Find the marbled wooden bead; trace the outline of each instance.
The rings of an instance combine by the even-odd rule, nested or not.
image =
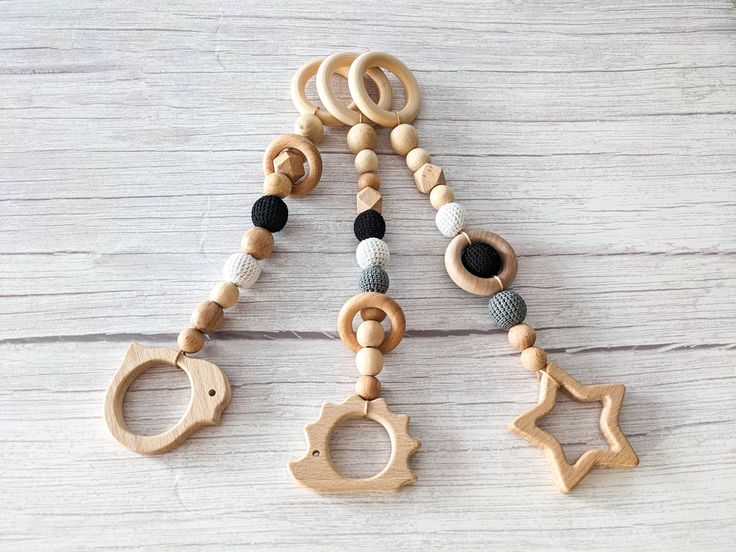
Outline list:
[[[441,184],[432,188],[429,194],[430,196],[430,202],[433,208],[439,210],[443,205],[454,202],[455,197],[454,194],[454,190],[449,185]]]
[[[508,340],[511,345],[518,350],[522,351],[534,345],[536,338],[535,330],[531,326],[521,323],[523,324],[518,324],[511,327],[508,332]]]
[[[220,305],[224,310],[232,307],[238,302],[239,296],[239,288],[234,284],[230,282],[219,282],[212,290],[210,294],[210,300],[215,302]]]
[[[370,124],[364,123],[360,123],[353,126],[347,133],[347,143],[351,153],[356,154],[362,150],[374,150],[377,144],[377,135],[375,130]]]
[[[383,342],[385,335],[385,331],[380,322],[373,320],[367,320],[360,323],[356,332],[356,337],[359,344],[363,347],[378,347]]]
[[[411,124],[399,124],[390,132],[390,143],[395,152],[399,155],[406,156],[409,152],[417,147],[419,143],[419,136],[417,130]]]
[[[373,307],[369,307],[360,310],[360,315],[362,320],[366,321],[371,320],[381,322],[386,318],[386,314],[383,310]]]
[[[545,368],[547,364],[547,356],[544,350],[536,346],[532,346],[523,350],[521,354],[521,363],[524,368],[531,371],[537,371]]]
[[[381,385],[379,380],[375,376],[361,375],[356,382],[355,389],[356,393],[363,399],[368,401],[373,400],[379,397],[381,392]]]
[[[370,149],[363,149],[356,154],[354,162],[356,170],[361,174],[369,172],[375,173],[378,168],[378,158],[376,152]]]
[[[369,347],[364,347],[357,352],[355,359],[357,370],[361,375],[374,376],[380,373],[383,367],[383,354],[377,348]]]
[[[224,315],[223,309],[220,305],[213,301],[206,301],[199,304],[192,313],[191,321],[192,327],[204,333],[210,333],[216,330],[223,319]]]
[[[431,156],[425,149],[417,147],[409,151],[406,155],[406,163],[409,170],[413,173],[420,169],[425,163],[431,163]]]
[[[240,247],[242,252],[251,256],[258,260],[266,258],[273,252],[274,242],[273,234],[265,228],[255,226],[248,229],[242,236]]]
[[[359,192],[366,188],[371,188],[375,190],[380,190],[380,177],[375,173],[371,172],[367,172],[360,175],[358,179],[357,186]]]
[[[282,199],[288,196],[292,190],[292,181],[284,174],[275,172],[265,176],[263,187],[263,193],[267,195],[273,195]]]
[[[204,347],[205,341],[204,335],[198,330],[194,328],[185,328],[179,335],[177,339],[177,343],[180,350],[186,353],[195,353],[200,351]]]
[[[324,134],[324,127],[322,122],[316,115],[309,113],[302,113],[297,119],[294,126],[294,132],[299,135],[303,136],[316,145],[320,143]]]

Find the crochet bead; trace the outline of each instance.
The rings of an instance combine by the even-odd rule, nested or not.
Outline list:
[[[502,267],[502,261],[497,251],[492,247],[485,243],[473,243],[464,249],[461,256],[461,260],[464,267],[473,275],[483,278],[489,278],[499,273]]]
[[[376,377],[365,375],[361,375],[356,382],[355,391],[360,397],[368,401],[376,399],[380,396],[381,388],[380,382]]]
[[[236,304],[239,298],[239,288],[234,284],[230,282],[221,282],[213,288],[210,294],[210,300],[215,302],[221,306],[224,310],[230,308]]]
[[[386,266],[390,258],[390,253],[387,244],[380,239],[376,238],[369,238],[360,242],[356,250],[356,258],[358,263],[361,268],[367,268],[370,266],[378,266],[382,268]]]
[[[420,169],[425,163],[431,163],[431,156],[425,149],[421,148],[414,148],[406,154],[406,163],[409,170],[413,173]]]
[[[283,200],[274,195],[266,195],[259,198],[252,206],[251,216],[254,226],[262,227],[272,232],[278,232],[283,229],[287,222],[288,218],[288,209]]]
[[[375,266],[370,266],[362,270],[358,278],[358,288],[363,292],[371,292],[386,293],[389,287],[389,276],[381,267]]]
[[[192,313],[191,324],[193,328],[203,333],[210,333],[216,330],[224,317],[223,308],[218,304],[212,301],[206,301],[199,304]]]
[[[383,367],[383,354],[376,348],[364,347],[357,352],[355,357],[356,367],[359,373],[366,376],[375,376],[380,373]]]
[[[508,340],[511,345],[518,350],[522,351],[534,345],[536,338],[536,332],[532,327],[526,324],[518,324],[511,327],[508,332]]]
[[[380,177],[376,173],[370,172],[360,174],[357,184],[358,192],[366,188],[371,188],[375,190],[380,190]]]
[[[324,132],[324,127],[322,122],[316,115],[309,113],[304,113],[299,116],[296,121],[294,127],[294,132],[299,135],[303,136],[316,145],[322,140]]]
[[[274,246],[274,238],[270,231],[261,227],[255,226],[248,229],[242,236],[240,247],[242,252],[250,255],[258,260],[262,260],[270,255]]]
[[[275,172],[265,176],[263,187],[263,193],[267,195],[274,195],[282,199],[288,196],[292,190],[292,182],[286,175]]]
[[[441,184],[432,188],[430,192],[430,202],[433,208],[437,210],[447,203],[454,202],[454,192],[453,188],[445,184]]]
[[[419,138],[417,130],[411,124],[399,124],[390,132],[390,143],[395,152],[399,155],[406,156],[409,152],[417,147],[419,143]]]
[[[436,224],[439,230],[445,237],[452,238],[459,234],[463,230],[465,229],[468,223],[468,216],[464,207],[458,203],[453,203],[444,204],[436,213]]]
[[[258,261],[251,255],[240,253],[235,253],[228,258],[223,269],[223,275],[226,280],[233,283],[240,288],[249,288],[257,281],[261,271]]]
[[[522,366],[527,369],[534,372],[545,368],[547,364],[547,356],[545,351],[538,347],[533,346],[523,350],[520,357]]]
[[[523,322],[527,313],[527,307],[525,302],[519,294],[513,291],[508,290],[499,292],[492,296],[489,301],[489,313],[492,320],[499,326],[507,330],[514,326]]]
[[[380,322],[372,320],[367,320],[360,323],[356,332],[356,338],[361,347],[378,347],[383,343],[385,335],[385,331]]]
[[[370,124],[364,123],[360,123],[354,126],[347,132],[347,141],[348,147],[353,154],[357,154],[359,151],[367,149],[371,150],[375,149],[377,142],[377,135],[375,130]]]
[[[177,343],[180,350],[186,353],[195,353],[199,351],[204,347],[205,341],[204,335],[199,330],[192,328],[186,328],[178,335]]]
[[[385,222],[381,214],[374,210],[366,210],[358,215],[354,222],[354,232],[357,239],[361,241],[371,237],[379,238],[380,239],[384,237],[386,227]]]

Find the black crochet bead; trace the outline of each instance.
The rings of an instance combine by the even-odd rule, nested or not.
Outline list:
[[[381,214],[373,209],[364,211],[357,216],[354,222],[354,232],[357,239],[361,241],[371,237],[382,239],[384,236],[386,228],[385,222]]]
[[[264,195],[253,204],[251,214],[253,225],[264,228],[271,232],[278,232],[283,229],[287,222],[288,218],[288,208],[284,201],[278,197],[273,195]]]
[[[489,278],[498,274],[502,268],[502,261],[499,255],[495,249],[489,245],[484,243],[473,243],[464,249],[461,258],[463,266],[473,275],[484,278]]]
[[[370,266],[367,268],[362,270],[358,279],[358,288],[364,292],[371,292],[386,293],[389,287],[389,276],[380,266]]]

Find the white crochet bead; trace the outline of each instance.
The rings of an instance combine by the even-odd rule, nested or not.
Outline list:
[[[436,224],[439,230],[445,237],[452,238],[456,236],[465,229],[468,223],[468,216],[464,207],[458,203],[452,202],[440,207],[436,214]]]
[[[384,267],[389,263],[390,255],[389,249],[386,243],[380,239],[372,237],[360,242],[356,250],[356,258],[360,267],[364,269],[373,266]]]
[[[223,268],[223,273],[224,277],[227,281],[231,282],[240,288],[249,288],[257,281],[260,275],[261,271],[258,261],[250,255],[241,253],[235,253],[228,258]]]

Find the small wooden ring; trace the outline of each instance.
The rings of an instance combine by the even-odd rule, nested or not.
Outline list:
[[[445,253],[445,266],[449,276],[457,286],[472,294],[484,296],[489,296],[501,291],[506,287],[510,287],[517,274],[518,265],[516,255],[510,244],[500,236],[492,232],[481,230],[468,230],[466,236],[460,234],[454,237],[448,246]],[[462,253],[467,246],[466,237],[473,243],[484,243],[494,248],[500,256],[503,264],[501,272],[494,277],[484,278],[473,275],[464,266],[461,259]]]
[[[374,292],[364,292],[351,297],[343,306],[338,316],[338,331],[341,339],[346,346],[354,352],[360,351],[361,347],[357,340],[356,334],[353,328],[353,319],[360,310],[370,307],[376,308],[386,313],[391,322],[391,327],[378,349],[383,353],[387,353],[395,349],[401,341],[405,333],[406,323],[404,314],[400,306],[395,301],[385,294]]]
[[[385,127],[395,127],[400,121],[404,123],[411,123],[418,115],[421,103],[421,98],[417,80],[405,64],[390,54],[379,52],[368,52],[355,59],[350,68],[348,79],[349,90],[353,99],[359,108],[368,118]],[[387,69],[397,77],[404,87],[406,92],[406,106],[398,112],[388,110],[375,103],[370,97],[365,86],[363,76],[370,68],[381,67]]]
[[[353,126],[362,122],[362,111],[357,111],[339,101],[332,89],[331,83],[333,74],[350,75],[346,71],[359,55],[352,52],[340,52],[325,58],[319,67],[316,76],[316,82],[318,94],[325,107],[333,116],[346,125]],[[378,105],[382,109],[390,109],[393,99],[393,93],[387,77],[379,68],[373,67],[361,74],[361,83],[364,73],[376,84],[379,96]]]
[[[308,173],[299,183],[294,185],[291,192],[292,196],[303,196],[310,192],[318,183],[321,177],[322,171],[322,161],[320,153],[316,147],[311,141],[304,137],[296,134],[283,134],[273,140],[264,153],[263,160],[263,171],[265,176],[267,176],[275,171],[274,166],[274,159],[283,151],[289,149],[297,150],[306,160],[308,165]]]

